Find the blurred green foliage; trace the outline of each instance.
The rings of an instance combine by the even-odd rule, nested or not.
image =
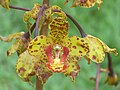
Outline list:
[[[75,18],[87,33],[95,36],[99,38],[105,42],[108,46],[112,47],[116,47],[118,51],[119,54],[120,52],[120,9],[119,11],[120,5],[120,0],[104,0],[102,5],[100,11],[97,10],[97,6],[93,7],[94,8],[87,9],[79,7],[75,8],[70,8],[70,6],[72,2],[69,2],[66,6],[62,5],[64,0],[50,0],[50,5],[54,5],[56,4],[62,7],[63,11],[67,12],[68,13]],[[93,90],[95,84],[96,83],[88,78],[96,76],[96,64],[92,62],[89,66],[86,61],[83,59],[79,62],[81,69],[79,75],[76,79],[76,82],[73,83],[69,78],[70,77],[66,77],[62,74],[56,73],[48,79],[47,83],[44,86],[44,90]],[[9,47],[12,43],[5,43],[0,41],[0,90],[35,90],[35,87],[33,87],[27,83],[23,82],[19,77],[16,72],[15,67],[17,60],[17,55],[15,54],[9,57],[6,56],[6,52]],[[26,25],[23,21],[22,17],[24,13],[24,11],[11,10],[7,10],[0,7],[0,35],[6,36],[13,33],[22,31],[26,31]],[[32,8],[34,3],[37,2],[41,3],[43,1],[41,0],[12,0],[11,5],[23,7],[31,9]],[[101,73],[100,80],[100,85],[99,90],[120,90],[120,85],[119,83],[117,87],[106,85],[108,84],[104,84],[107,74],[105,73]],[[115,72],[119,75],[118,77],[120,78],[120,54],[116,57],[112,55],[113,60],[113,64]],[[69,19],[68,20],[70,24],[70,28],[69,30],[70,36],[75,35],[79,36],[79,33],[77,29]],[[107,67],[107,60],[105,57],[105,61],[101,64],[101,67]]]

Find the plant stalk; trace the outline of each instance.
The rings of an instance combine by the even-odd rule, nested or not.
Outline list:
[[[48,22],[46,21],[47,22],[43,22],[40,32],[41,35],[47,35],[48,29]],[[41,80],[39,80],[39,79],[36,75],[36,90],[43,90],[43,85]],[[43,0],[43,6],[44,6],[48,7],[49,5],[49,0]],[[44,27],[44,28],[43,29],[43,27]]]
[[[10,5],[9,8],[18,10],[27,11],[31,11],[29,9],[18,7]]]
[[[41,18],[43,14],[44,8],[45,10],[45,6],[43,4],[42,8],[40,8],[37,19],[35,29],[34,35],[35,37],[38,36],[39,27],[39,23]]]
[[[97,70],[96,77],[95,81],[96,79],[95,85],[95,89],[93,90],[98,90],[99,89],[99,85],[100,73],[100,64],[97,64]]]
[[[107,52],[108,61],[108,65],[109,75],[113,76],[114,72],[113,68],[111,55],[108,53]]]
[[[38,80],[40,79],[36,76],[36,90],[43,90],[43,85],[41,81],[42,80]]]

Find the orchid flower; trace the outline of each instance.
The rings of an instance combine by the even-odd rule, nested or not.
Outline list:
[[[8,51],[8,53],[7,51],[8,56],[15,52],[17,52],[19,56],[18,59],[16,66],[16,70],[19,76],[25,81],[30,82],[30,78],[35,75],[37,75],[37,77],[42,81],[43,85],[46,81],[54,72],[63,73],[67,76],[71,76],[69,77],[74,81],[80,70],[80,65],[79,67],[78,61],[81,60],[82,57],[86,58],[90,64],[90,60],[91,60],[96,63],[101,63],[104,61],[105,53],[106,52],[108,53],[113,52],[116,56],[117,52],[116,49],[111,49],[104,43],[99,39],[95,37],[90,35],[86,35],[86,36],[82,38],[75,36],[71,36],[70,38],[68,34],[69,26],[69,25],[66,19],[68,19],[67,18],[66,14],[62,11],[60,7],[56,6],[52,6],[50,7],[44,11],[42,18],[43,21],[45,18],[49,21],[49,31],[47,36],[43,35],[36,36],[35,38],[31,40],[30,37],[28,38],[25,37],[25,33],[19,33],[13,34],[7,37],[4,37],[0,36],[0,40],[7,42],[8,42],[15,38],[17,40],[16,41]],[[38,10],[40,7],[40,5],[39,4],[35,4],[34,8],[30,11],[27,11],[24,16],[24,20],[26,23],[30,23],[29,20],[29,18],[36,20],[38,12]],[[54,10],[58,10],[61,12],[54,12]]]
[[[50,14],[50,10],[49,13],[49,15],[46,17],[48,17],[50,21],[49,26],[49,31],[48,36],[40,35],[31,40],[27,47],[26,51],[19,56],[17,65],[16,66],[18,74],[24,81],[30,81],[30,77],[34,76],[32,75],[37,75],[38,77],[42,82],[43,83],[45,83],[49,76],[51,76],[54,72],[63,73],[67,76],[71,76],[69,77],[74,81],[80,70],[80,65],[79,67],[78,61],[83,57],[85,57],[88,61],[89,64],[91,60],[96,63],[102,63],[104,59],[105,55],[105,52],[114,52],[116,55],[117,53],[116,49],[111,49],[99,39],[90,35],[85,36],[87,37],[82,38],[75,36],[73,36],[69,37],[68,34],[69,25],[67,21],[66,20],[66,14],[63,12],[57,12]],[[55,17],[54,14],[57,14]]]
[[[98,6],[98,9],[100,9],[100,7],[103,1],[101,0],[73,0],[73,3],[71,7],[81,6],[81,7],[85,8],[89,8],[93,7],[97,2]],[[68,3],[70,0],[66,0],[64,4]]]

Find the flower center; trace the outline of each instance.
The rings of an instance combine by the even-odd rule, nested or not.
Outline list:
[[[67,67],[67,64],[66,66],[65,62],[67,58],[68,53],[69,55],[69,51],[67,47],[61,47],[61,46],[57,44],[52,47],[51,45],[47,47],[45,51],[46,51],[46,54],[48,58],[48,63],[46,64],[49,69],[55,72],[60,72],[64,71]]]

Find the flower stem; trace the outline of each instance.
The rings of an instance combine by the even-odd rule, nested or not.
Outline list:
[[[48,22],[43,22],[40,32],[41,35],[47,35],[47,31],[48,27],[47,29],[48,25]],[[39,80],[39,79],[36,75],[36,90],[43,90],[43,85],[41,80]],[[47,6],[45,7],[49,6],[49,0],[43,0],[43,6]],[[44,27],[44,28],[43,29],[43,27]]]
[[[93,90],[98,90],[99,88],[99,84],[100,72],[100,64],[97,64],[97,69],[96,78],[95,89]]]
[[[47,35],[48,30],[47,32],[49,22],[46,18],[42,24],[42,26],[40,32],[41,35]],[[43,0],[43,4],[45,7],[45,9],[49,7],[49,0]]]
[[[82,28],[78,23],[73,17],[66,13],[67,17],[75,24],[79,31],[82,37],[86,37],[87,34],[86,34]]]
[[[42,7],[43,8],[40,8],[37,19],[35,29],[34,35],[35,37],[38,36],[39,27],[39,23],[42,15],[43,15],[43,12],[45,8],[44,4]]]
[[[13,6],[10,5],[9,8],[18,10],[27,11],[31,11],[28,9],[19,7]]]
[[[36,90],[43,90],[43,85],[41,81],[42,80],[38,80],[40,79],[36,76]]]
[[[113,68],[111,55],[108,53],[107,52],[108,61],[108,65],[109,75],[113,76],[114,72]]]

